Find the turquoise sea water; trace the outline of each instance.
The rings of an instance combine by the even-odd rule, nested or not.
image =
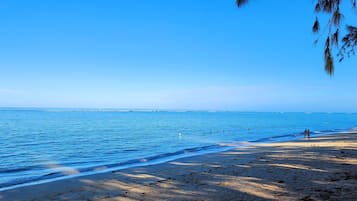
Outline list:
[[[62,178],[70,174],[85,174],[143,164],[148,164],[152,161],[160,162],[168,159],[183,157],[195,154],[222,150],[227,148],[221,144],[244,141],[255,142],[264,142],[302,138],[304,129],[308,128],[313,131],[312,135],[329,133],[351,129],[357,127],[357,113],[266,113],[244,112],[185,112],[103,111],[40,109],[0,109],[0,190],[18,185],[44,181],[50,179]]]

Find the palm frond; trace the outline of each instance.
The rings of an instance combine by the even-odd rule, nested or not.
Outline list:
[[[325,70],[329,75],[333,75],[334,71],[334,59],[332,55],[334,48],[339,48],[340,43],[341,45],[337,55],[341,62],[345,56],[350,56],[355,54],[355,47],[357,47],[357,27],[349,26],[347,28],[347,34],[340,40],[341,24],[344,17],[340,10],[340,5],[343,0],[314,0],[316,3],[314,9],[315,13],[319,15],[323,13],[328,14],[329,19],[325,26],[321,30],[321,22],[317,15],[312,27],[312,31],[315,33],[321,32],[318,37],[315,41],[315,44],[320,40],[321,36],[326,36],[324,48],[324,56]],[[235,0],[236,4],[239,8],[243,6],[249,2],[249,0]],[[357,9],[357,0],[350,0],[353,9]]]
[[[236,0],[236,3],[238,7],[242,7],[243,5],[247,4],[249,0]]]
[[[315,34],[316,33],[320,30],[320,27],[319,22],[317,16],[316,19],[313,25],[312,30]]]
[[[324,0],[320,1],[322,11],[329,13],[331,13],[333,9],[333,1],[331,0]]]
[[[355,54],[355,48],[357,45],[357,27],[351,26],[347,26],[347,32],[348,32],[342,39],[342,46],[338,54],[338,56],[341,58],[338,60],[342,61],[345,57],[347,54],[347,57],[351,57],[350,56]]]
[[[315,9],[314,9],[316,13],[320,12],[321,10],[321,6],[319,2],[317,2],[315,6]]]
[[[324,54],[325,58],[325,69],[326,73],[330,74],[328,75],[333,75],[334,71],[334,67],[333,58],[331,54],[331,51],[329,47],[326,47],[325,50]]]
[[[338,46],[339,36],[339,29],[336,29],[335,33],[333,34],[332,35],[332,39],[331,42],[332,40],[332,45],[335,45],[337,47]]]
[[[339,26],[342,18],[343,17],[341,13],[340,12],[339,8],[337,8],[334,12],[332,16],[332,22],[335,26]]]
[[[328,48],[330,47],[330,37],[327,37],[327,38],[325,42],[325,47]]]
[[[325,64],[325,71],[330,75],[332,75],[334,70],[333,58],[332,55],[330,47],[331,40],[330,42],[330,37],[328,36],[325,42],[324,58]]]

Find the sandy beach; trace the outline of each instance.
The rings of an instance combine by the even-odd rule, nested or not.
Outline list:
[[[239,148],[224,152],[185,158],[157,165],[127,169],[113,172],[81,177],[14,189],[0,192],[0,200],[9,201],[32,200],[121,200],[125,201],[134,200],[248,200],[301,200],[305,201],[320,200],[356,200],[357,194],[357,131],[353,131],[349,133],[337,134],[289,142],[262,144]]]

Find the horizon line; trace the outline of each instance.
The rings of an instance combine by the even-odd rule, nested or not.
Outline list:
[[[163,108],[140,108],[118,107],[41,107],[35,106],[37,107],[23,106],[5,106],[7,107],[0,106],[0,110],[32,110],[45,111],[49,111],[53,110],[53,112],[57,110],[61,111],[74,112],[78,111],[78,112],[82,111],[95,112],[225,112],[258,113],[307,113],[305,114],[314,113],[342,113],[353,114],[357,113],[353,111],[352,112],[340,111],[270,111],[248,110],[239,110],[231,109],[233,110],[213,109],[185,109]]]

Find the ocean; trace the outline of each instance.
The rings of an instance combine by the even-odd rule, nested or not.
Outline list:
[[[0,191],[13,188],[83,175],[93,174],[137,166],[159,163],[183,157],[227,150],[235,146],[243,146],[241,142],[250,142],[255,143],[292,140],[304,137],[303,131],[310,128],[312,136],[349,130],[357,128],[357,113],[310,113],[250,112],[216,112],[194,111],[145,111],[62,109],[26,109],[2,108],[0,112]]]

